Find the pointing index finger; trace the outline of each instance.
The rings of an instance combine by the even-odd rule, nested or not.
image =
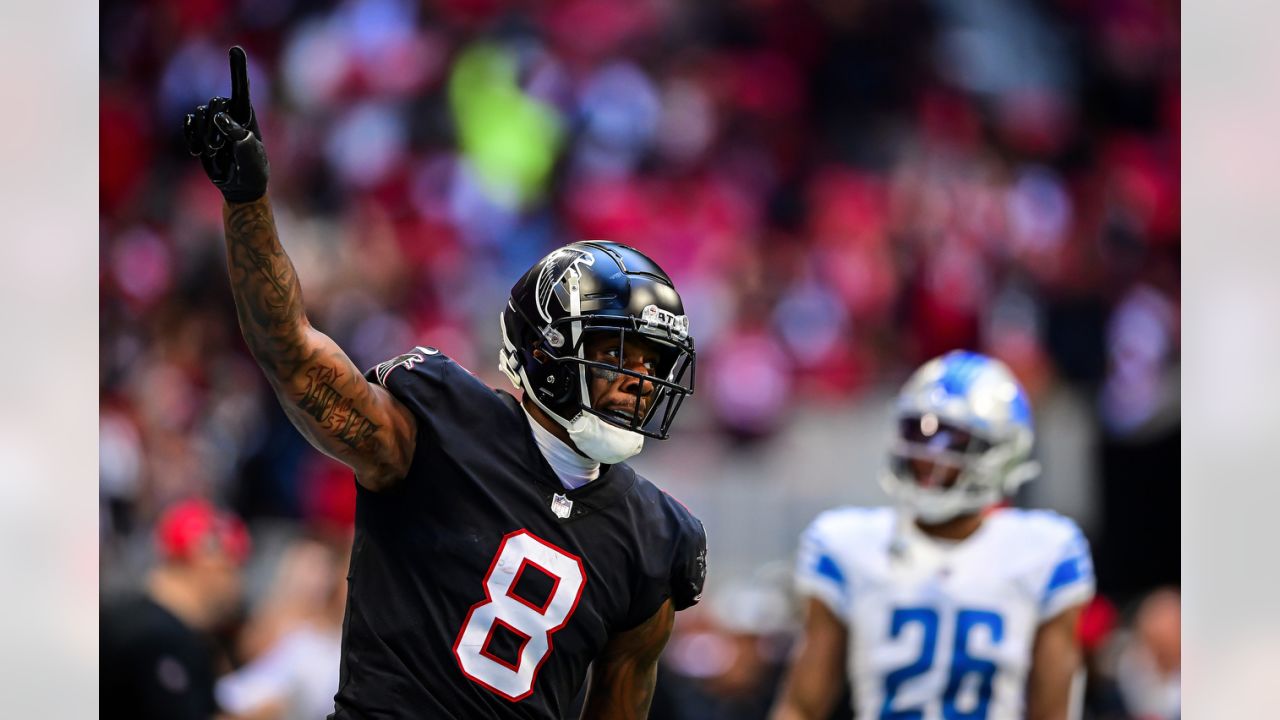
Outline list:
[[[249,121],[250,110],[249,81],[247,70],[247,58],[244,50],[238,45],[232,47],[229,51],[232,90],[230,110],[232,116],[240,122],[245,123]]]

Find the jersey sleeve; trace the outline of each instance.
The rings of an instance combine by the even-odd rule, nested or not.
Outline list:
[[[412,412],[418,424],[418,443],[445,443],[454,433],[475,431],[480,437],[493,430],[494,414],[502,412],[501,403],[494,391],[467,370],[433,347],[417,346],[366,371],[365,378],[385,388]]]
[[[637,526],[640,531],[637,541],[643,548],[630,593],[629,609],[615,630],[628,630],[651,618],[668,598],[676,611],[687,609],[700,601],[706,574],[706,536],[702,523],[679,501],[641,478],[641,486],[637,493],[642,499],[636,506],[644,509]]]
[[[801,534],[795,576],[796,591],[800,596],[816,598],[824,604],[838,617],[845,617],[845,611],[850,600],[850,587],[846,572],[831,549],[835,544],[829,515],[819,517]]]
[[[688,523],[684,525],[672,569],[671,586],[671,596],[675,610],[684,610],[696,604],[701,598],[706,575],[706,539],[705,530],[701,522],[695,517],[689,516]]]
[[[365,372],[365,379],[382,386],[403,402],[409,405],[417,414],[419,410],[430,410],[442,400],[448,389],[446,374],[450,361],[440,351],[432,347],[416,346],[409,351],[380,363]]]
[[[1040,617],[1041,621],[1049,620],[1069,608],[1086,602],[1094,596],[1096,583],[1090,549],[1087,539],[1073,522],[1060,518],[1066,529],[1067,540],[1055,544],[1056,550],[1051,555],[1051,560],[1041,588]]]

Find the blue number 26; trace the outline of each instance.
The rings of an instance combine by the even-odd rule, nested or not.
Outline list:
[[[999,643],[1003,636],[1003,619],[991,611],[962,609],[957,612],[948,679],[942,700],[942,711],[946,720],[985,720],[992,691],[992,686],[997,667],[993,661],[972,657],[968,651],[968,637],[974,627],[983,626],[988,628],[993,642]],[[884,684],[884,700],[879,720],[922,720],[923,708],[893,709],[893,703],[897,692],[906,681],[928,672],[935,660],[938,637],[939,620],[937,611],[931,608],[896,608],[890,622],[890,638],[897,638],[908,624],[919,624],[923,631],[923,640],[920,654],[914,662],[887,674]],[[956,708],[956,699],[965,678],[973,673],[979,677],[978,700],[972,711],[963,712]]]

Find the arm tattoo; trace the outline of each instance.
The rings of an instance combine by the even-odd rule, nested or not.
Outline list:
[[[344,396],[334,385],[342,375],[335,369],[324,365],[315,365],[307,370],[308,384],[298,404],[299,408],[317,421],[321,427],[341,442],[355,450],[365,449],[379,427],[353,407],[352,399]]]
[[[279,242],[269,201],[264,197],[255,202],[226,206],[224,220],[229,271],[241,330],[251,353],[267,374],[286,412],[302,432],[320,447],[353,451],[358,455],[372,455],[381,450],[375,435],[383,425],[373,422],[360,403],[363,383],[344,354],[333,346],[317,345],[309,335],[300,286],[294,267]]]
[[[353,468],[363,487],[376,491],[390,487],[404,477],[412,462],[417,427],[411,413],[384,390],[368,383],[350,359],[332,339],[311,327],[305,313],[299,281],[294,268],[279,241],[268,195],[253,202],[224,205],[223,214],[229,275],[240,327],[248,348],[264,372],[287,417],[315,448]]]
[[[224,220],[230,276],[241,328],[251,352],[269,374],[287,377],[299,372],[311,359],[302,340],[305,320],[300,286],[293,266],[279,242],[270,205],[265,197],[255,202],[229,206]]]

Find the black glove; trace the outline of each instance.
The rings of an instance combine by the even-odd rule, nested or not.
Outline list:
[[[184,133],[189,153],[200,158],[206,173],[228,202],[239,203],[256,200],[265,194],[269,175],[269,165],[261,138],[256,116],[250,103],[246,54],[240,46],[229,49],[232,90],[231,98],[216,97],[185,116]]]

